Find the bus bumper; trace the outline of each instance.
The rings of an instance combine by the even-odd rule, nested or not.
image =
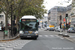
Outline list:
[[[39,35],[31,34],[22,34],[21,33],[20,38],[37,38],[38,36]]]

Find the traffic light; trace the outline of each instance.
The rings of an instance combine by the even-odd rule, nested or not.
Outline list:
[[[60,14],[60,20],[62,20],[62,16]]]
[[[66,19],[68,16],[68,14],[66,14]]]
[[[66,19],[66,28],[68,28],[67,20],[68,16],[68,15],[67,13],[65,17]]]

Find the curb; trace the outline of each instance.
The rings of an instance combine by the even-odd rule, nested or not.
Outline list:
[[[18,35],[12,38],[5,39],[1,40],[0,41],[1,42],[11,41],[19,38],[19,33]]]
[[[75,40],[73,38],[67,37],[63,37],[66,39],[74,43],[75,43]]]
[[[67,40],[71,42],[75,43],[75,39],[71,38],[70,36],[63,36],[62,34],[61,37],[65,38]],[[59,35],[60,36],[60,35]]]

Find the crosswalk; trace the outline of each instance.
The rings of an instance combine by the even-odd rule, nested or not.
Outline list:
[[[50,37],[55,38],[57,37],[57,38],[61,36],[55,35],[39,35],[39,37],[48,37],[46,38]]]
[[[39,38],[56,38],[65,39],[63,37],[56,35],[39,35]]]
[[[39,35],[39,39],[40,37],[43,38],[64,38],[58,35]],[[75,38],[75,36],[70,36],[71,38]]]
[[[26,45],[28,43],[34,40],[13,40],[15,41],[10,41],[2,43],[0,43],[0,50],[2,49],[3,50],[3,49],[6,50],[11,50],[18,49],[22,49],[22,47]],[[58,35],[39,35],[38,40],[41,38],[44,38],[42,39],[47,38],[58,38],[62,40],[64,39],[64,38]],[[71,37],[75,37],[75,36],[69,36]]]
[[[33,40],[15,40],[13,41],[9,41],[4,43],[0,43],[0,50],[3,48],[5,50],[7,50],[12,49],[10,50],[17,49],[22,49],[23,46],[32,41]]]

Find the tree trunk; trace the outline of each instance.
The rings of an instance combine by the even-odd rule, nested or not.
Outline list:
[[[8,30],[8,19],[7,16],[8,18],[8,13],[6,13],[5,16],[5,30]]]

